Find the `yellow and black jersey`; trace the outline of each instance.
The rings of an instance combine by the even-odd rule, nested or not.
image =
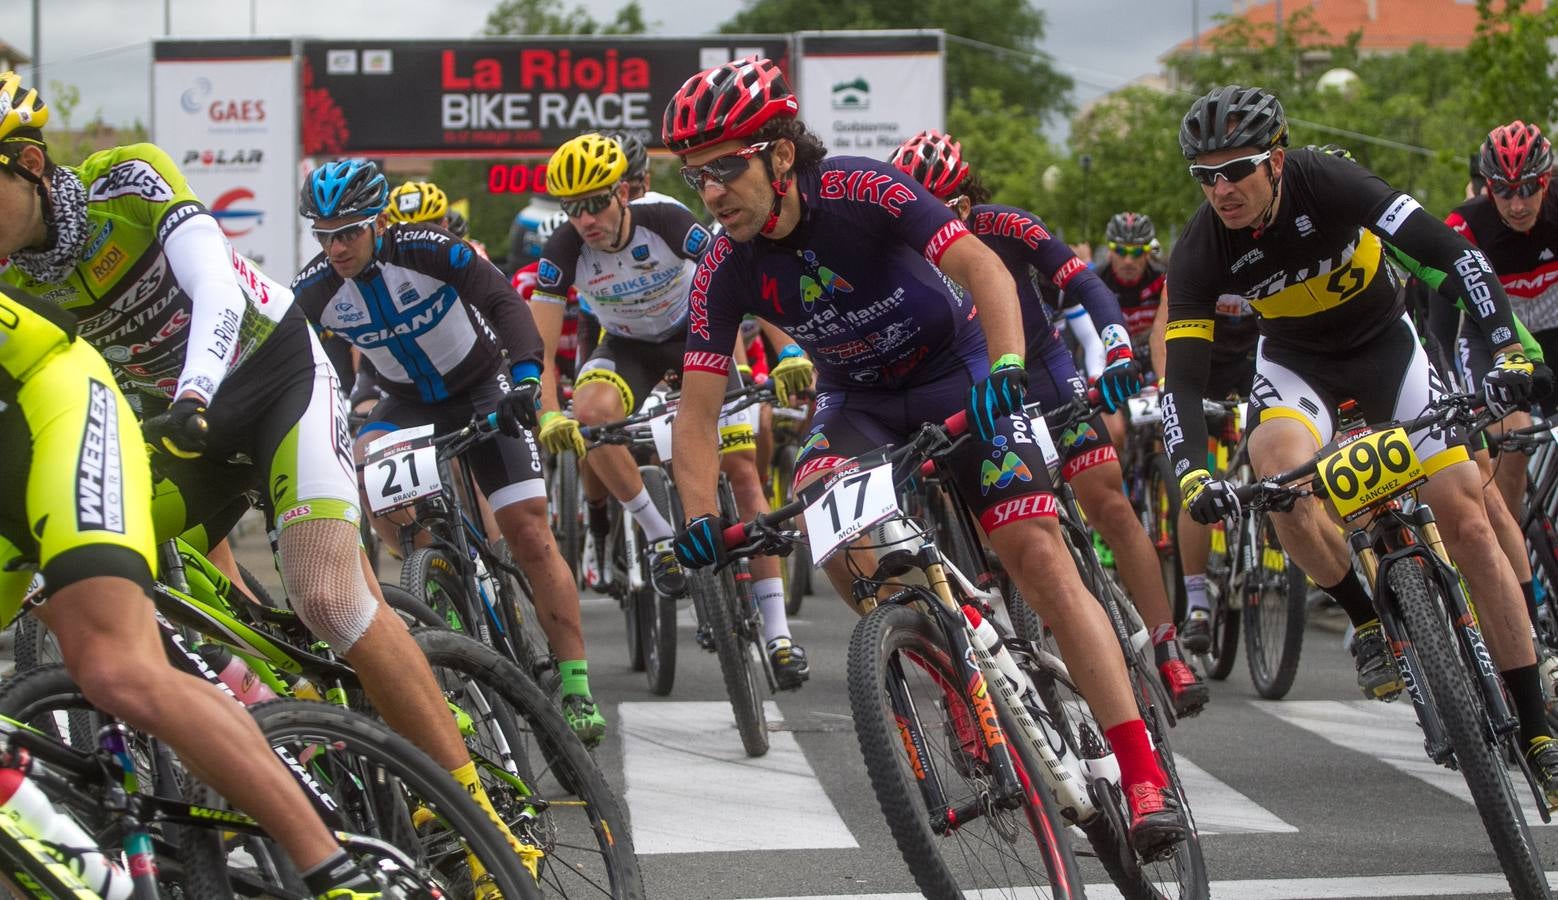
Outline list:
[[[75,318],[57,306],[38,299],[8,285],[0,284],[0,403],[12,403],[20,385],[39,364],[74,341],[76,332]]]

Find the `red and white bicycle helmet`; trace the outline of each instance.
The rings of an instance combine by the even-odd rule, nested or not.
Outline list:
[[[1552,169],[1553,158],[1551,144],[1536,125],[1529,125],[1517,120],[1493,129],[1482,146],[1479,164],[1480,171],[1485,178],[1514,183],[1547,174]]]
[[[890,160],[893,165],[920,183],[939,199],[946,200],[951,198],[968,173],[969,165],[961,157],[961,145],[946,134],[934,129],[927,129],[906,140],[894,153]]]
[[[779,68],[772,60],[754,56],[729,62],[704,71],[688,79],[667,106],[663,114],[662,141],[674,154],[681,155],[721,142],[749,137],[774,118],[794,118],[798,113],[798,101]]]

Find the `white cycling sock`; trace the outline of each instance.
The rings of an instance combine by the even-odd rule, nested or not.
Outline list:
[[[1187,597],[1187,612],[1191,610],[1200,610],[1210,613],[1210,607],[1207,599],[1206,580],[1206,575],[1186,575],[1183,579]]]
[[[641,488],[637,495],[624,505],[634,521],[644,533],[646,539],[651,543],[672,537],[673,529],[651,500],[646,488]]]
[[[790,636],[785,607],[784,587],[782,578],[773,577],[757,580],[753,584],[753,590],[763,621],[763,636],[766,644],[776,639]]]

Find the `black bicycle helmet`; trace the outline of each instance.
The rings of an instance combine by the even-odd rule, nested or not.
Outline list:
[[[1148,215],[1129,211],[1113,214],[1106,227],[1106,241],[1124,245],[1150,245],[1156,236],[1154,224]]]
[[[1193,160],[1203,154],[1228,148],[1255,148],[1262,151],[1288,144],[1288,127],[1282,106],[1275,96],[1261,88],[1230,85],[1215,89],[1195,101],[1182,120],[1179,139],[1185,159]]]

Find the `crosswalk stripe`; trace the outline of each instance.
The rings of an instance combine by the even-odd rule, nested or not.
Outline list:
[[[1181,755],[1175,753],[1175,762],[1185,794],[1190,803],[1199,835],[1243,833],[1292,833],[1298,830],[1229,785],[1217,779],[1195,764]]]
[[[1398,770],[1468,803],[1473,802],[1469,789],[1459,773],[1434,764],[1425,754],[1422,733],[1410,703],[1381,704],[1375,700],[1353,701],[1249,701],[1257,708],[1288,723],[1313,733],[1333,744],[1371,756]],[[1520,799],[1527,823],[1533,827],[1544,826],[1524,777],[1511,772],[1515,793]]]
[[[617,715],[623,740],[623,766],[635,846],[639,854],[760,850],[857,848],[858,844],[830,801],[791,732],[770,731],[770,752],[760,759],[746,756],[727,701],[707,702],[631,702],[619,704]],[[770,700],[764,704],[770,724],[782,720],[778,706]]]
[[[1346,877],[1212,881],[1210,887],[1210,900],[1342,900],[1346,898],[1393,898],[1508,894],[1509,886],[1501,874],[1432,874],[1395,876],[1381,875]],[[868,900],[919,900],[919,893],[880,893],[768,897],[759,900]],[[1035,888],[1031,894],[1014,894],[1014,889],[964,892],[965,900],[1002,900],[1021,896],[1044,897]],[[1123,895],[1111,884],[1087,884],[1085,893],[1090,900],[1115,900]],[[1558,877],[1558,873],[1548,872],[1546,876],[1550,883]]]

